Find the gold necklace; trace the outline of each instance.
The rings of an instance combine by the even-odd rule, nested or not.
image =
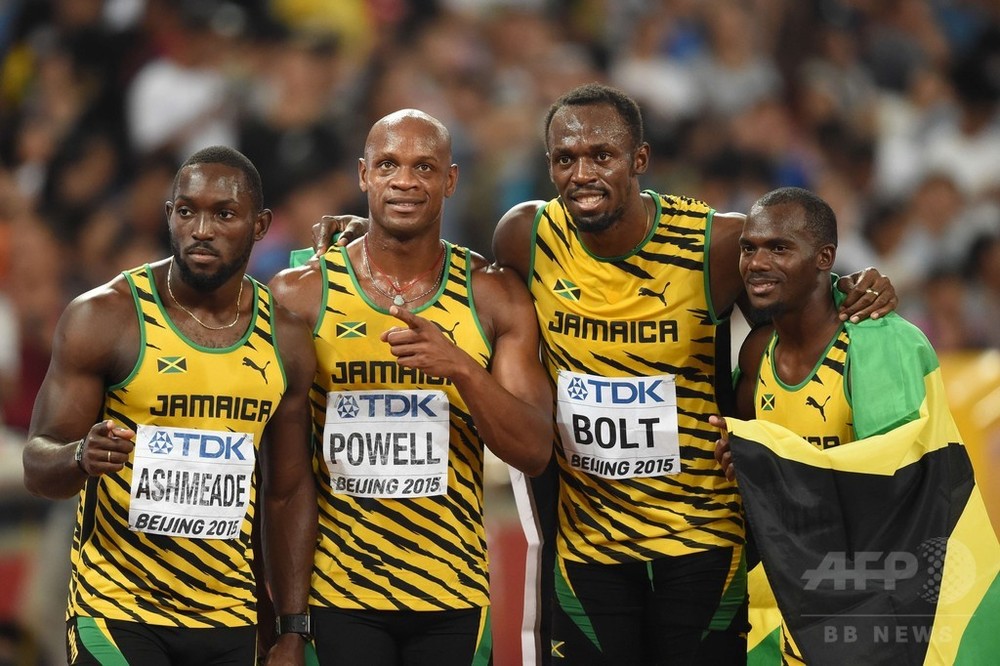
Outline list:
[[[234,319],[231,323],[220,326],[211,326],[206,324],[193,313],[178,301],[172,291],[171,283],[173,260],[172,258],[168,268],[167,283],[167,291],[173,302],[178,307],[205,329],[218,331],[230,328],[236,325],[240,317],[240,310],[239,306],[243,291],[245,280],[241,278],[240,287],[236,301],[236,315]]]
[[[429,289],[409,299],[405,298],[403,294],[418,281],[432,271],[444,255],[445,249],[444,243],[441,241],[441,251],[430,268],[405,284],[401,286],[395,279],[380,268],[376,266],[378,272],[389,280],[396,292],[395,294],[391,294],[384,290],[374,278],[371,268],[372,262],[369,257],[366,234],[362,242],[362,253],[363,265],[369,281],[378,293],[398,307],[402,307],[409,303],[420,300],[435,290],[439,285],[443,276],[444,262],[442,264],[435,281]]]

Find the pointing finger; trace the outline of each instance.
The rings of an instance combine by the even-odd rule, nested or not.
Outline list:
[[[396,305],[391,305],[388,313],[393,316],[405,324],[410,328],[415,328],[418,326],[419,318],[409,311]]]

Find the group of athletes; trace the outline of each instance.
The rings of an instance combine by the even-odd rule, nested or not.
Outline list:
[[[73,544],[66,642],[72,664],[251,664],[261,651],[268,664],[462,665],[491,663],[492,644],[483,495],[484,448],[489,448],[523,480],[541,545],[535,633],[538,650],[525,663],[582,664],[745,664],[747,650],[746,525],[722,416],[767,419],[753,393],[761,377],[793,393],[819,375],[835,384],[824,418],[798,434],[853,441],[846,365],[852,322],[895,315],[893,286],[874,269],[830,281],[838,236],[831,207],[807,190],[786,187],[761,197],[748,214],[716,212],[705,202],[639,187],[651,157],[637,103],[613,87],[588,83],[558,98],[544,119],[545,152],[556,198],[515,205],[495,226],[492,261],[440,237],[443,205],[459,184],[449,132],[440,121],[418,110],[400,110],[377,121],[369,132],[357,173],[370,210],[367,218],[330,217],[321,222],[317,255],[263,285],[244,273],[252,248],[272,223],[255,166],[233,148],[214,146],[195,153],[178,170],[166,211],[173,256],[128,271],[71,302],[57,326],[51,365],[38,396],[24,457],[25,483],[38,496],[80,499]],[[737,305],[755,324],[740,360],[741,378],[735,389],[730,372],[728,319]],[[795,412],[782,424],[796,431]]]

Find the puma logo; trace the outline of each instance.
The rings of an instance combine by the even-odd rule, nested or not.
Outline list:
[[[828,396],[822,405],[817,402],[812,396],[807,396],[806,401],[806,405],[816,408],[819,412],[824,422],[826,422],[825,411],[825,405],[829,402],[830,397]]]
[[[258,366],[253,360],[246,356],[243,358],[242,365],[244,366],[252,368],[260,373],[266,385],[268,382],[266,374],[266,370],[270,363],[268,360],[263,367]]]
[[[646,287],[640,287],[637,296],[647,296],[657,298],[666,308],[667,302],[666,304],[665,294],[666,288],[670,286],[670,282],[668,281],[660,292],[656,292]]]
[[[440,323],[434,322],[438,329],[445,335],[450,338],[453,343],[457,345],[456,339],[454,335],[454,332],[457,328],[460,322],[456,322],[452,328],[448,329],[444,328]]]

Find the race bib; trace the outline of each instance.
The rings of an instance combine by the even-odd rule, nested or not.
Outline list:
[[[255,461],[253,434],[141,425],[136,432],[128,526],[134,531],[177,537],[204,539],[231,539],[239,536],[250,503],[252,478]]]
[[[560,370],[557,385],[557,422],[566,459],[572,469],[597,477],[612,479],[623,479],[678,474],[681,470],[677,418],[676,386],[672,375],[641,377],[608,378]]]
[[[444,495],[447,491],[448,459],[450,437],[449,402],[445,392],[438,390],[419,390],[405,391],[372,390],[329,392],[323,439],[323,456],[330,474],[330,482],[334,493],[362,497],[385,498],[399,498]]]

